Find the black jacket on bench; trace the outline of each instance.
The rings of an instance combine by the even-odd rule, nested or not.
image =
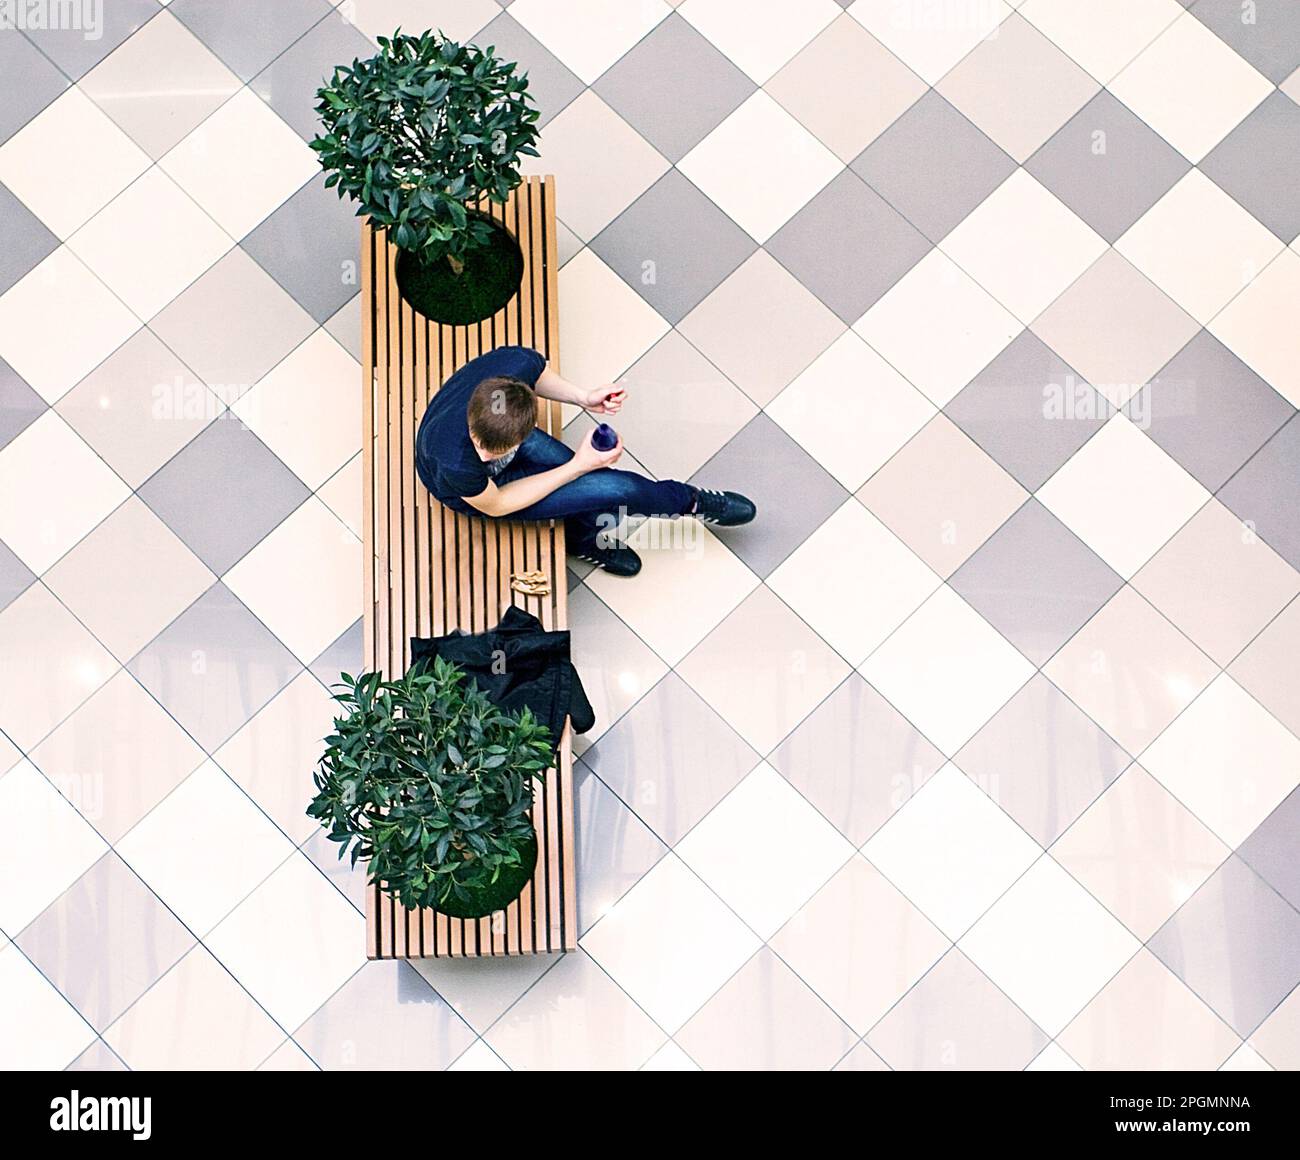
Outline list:
[[[538,720],[549,727],[553,741],[558,746],[566,718],[570,717],[574,733],[584,733],[594,725],[594,713],[570,656],[570,632],[545,630],[538,618],[512,604],[495,629],[484,633],[468,634],[459,631],[443,637],[410,639],[413,664],[440,656],[468,673],[498,707],[515,712],[527,706]]]

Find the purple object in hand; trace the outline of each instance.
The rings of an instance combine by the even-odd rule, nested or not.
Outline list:
[[[607,424],[601,423],[595,429],[592,436],[592,444],[598,451],[605,452],[612,450],[617,444],[618,438],[617,434],[613,428]]]

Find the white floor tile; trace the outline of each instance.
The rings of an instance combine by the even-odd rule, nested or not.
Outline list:
[[[0,852],[0,927],[15,937],[108,850],[106,843],[30,762],[23,760],[0,779],[0,815],[13,823]]]
[[[358,363],[323,327],[313,334],[232,405],[231,409],[307,485],[315,490],[360,449],[361,417],[361,370]]]
[[[982,788],[951,763],[928,780],[862,848],[867,858],[950,939],[957,940],[1041,854],[1040,846],[996,805],[996,786]]]
[[[676,846],[676,853],[763,938],[769,938],[854,855],[854,847],[779,774],[764,762],[749,774]]]
[[[937,591],[858,668],[862,675],[943,752],[952,755],[1033,675],[1033,666],[953,591],[945,586]]]
[[[301,661],[308,665],[362,613],[362,551],[359,539],[314,496],[295,511],[225,575],[224,582]]]
[[[1284,248],[1280,240],[1202,173],[1194,168],[1116,242],[1114,248],[1199,322],[1206,324],[1253,281],[1262,269]]]
[[[622,0],[615,6],[597,0],[515,0],[509,14],[542,43],[587,84],[592,83],[672,11],[663,0]]]
[[[0,537],[37,576],[47,570],[131,494],[126,484],[93,452],[55,411],[47,411],[0,452],[0,494],[38,496],[40,503],[6,503],[0,514]]]
[[[1125,579],[1132,577],[1209,498],[1209,492],[1121,413],[1112,417],[1036,494],[1039,500]]]
[[[767,413],[849,491],[855,491],[934,415],[936,407],[855,333],[846,332],[764,409]]]
[[[593,252],[587,248],[564,267],[559,276],[560,293],[565,305],[560,321],[560,342],[563,353],[562,371],[568,380],[588,387],[615,381],[670,329],[668,323]]]
[[[850,498],[769,576],[766,584],[846,659],[857,666],[941,585],[940,578],[856,499]]]
[[[53,1071],[65,1068],[95,1039],[95,1031],[14,945],[0,943],[0,1071]]]
[[[137,331],[141,321],[68,249],[60,247],[0,297],[0,355],[49,403],[53,404]],[[78,319],[75,328],[67,325],[70,318]]]
[[[669,665],[675,665],[757,586],[760,580],[708,530],[697,524],[690,532],[681,527],[687,520],[675,521],[649,520],[628,539],[631,546],[642,554],[643,567],[634,584],[597,570],[588,577],[585,583]],[[681,547],[672,537],[682,535]]]
[[[27,752],[110,678],[119,667],[115,659],[42,584],[34,584],[0,613],[0,656],[5,657],[0,669],[0,702],[4,707],[4,729]]]
[[[245,87],[158,161],[160,165],[230,236],[241,239],[320,170],[315,155],[301,138],[263,102]]]
[[[670,1034],[682,1026],[761,945],[759,939],[675,856],[669,855],[656,864],[581,940],[582,947]]]
[[[1198,162],[1271,92],[1273,85],[1190,12],[1179,17],[1108,84],[1110,91],[1193,162]]]
[[[1106,251],[1106,241],[1023,169],[1015,172],[942,241],[942,250],[1027,326]]]
[[[678,169],[761,244],[767,240],[843,169],[843,163],[762,90],[753,94],[678,163]]]
[[[1210,332],[1295,406],[1300,406],[1300,329],[1294,325],[1296,303],[1300,301],[1300,255],[1288,248],[1258,274],[1208,325]]]
[[[993,360],[1023,328],[1020,322],[938,249],[932,250],[857,322],[853,329],[937,407],[945,406],[981,370]]]
[[[68,239],[68,245],[140,319],[149,320],[232,247],[235,242],[158,168],[152,168],[138,179]]]
[[[1140,943],[1049,857],[1042,858],[1018,881],[958,944],[971,960],[1049,1035],[1056,1036],[1140,948]]]
[[[1092,0],[1084,7],[1075,0],[1023,0],[1018,9],[1020,15],[1033,24],[1068,55],[1102,83],[1108,82],[1162,32],[1184,13],[1184,7],[1175,0]]]
[[[69,88],[0,147],[0,181],[11,190],[61,239],[66,238],[151,165],[149,157],[77,87]]]
[[[1300,781],[1300,741],[1226,674],[1220,674],[1141,756],[1144,767],[1212,831],[1230,846],[1236,848]]]
[[[365,963],[365,919],[304,856],[294,855],[212,932],[206,943],[243,986],[287,1030],[295,1030]]]
[[[221,770],[209,761],[194,772],[116,843],[116,849],[127,863],[196,935],[203,937],[295,851],[292,844]]]

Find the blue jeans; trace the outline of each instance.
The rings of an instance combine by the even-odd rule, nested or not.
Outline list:
[[[598,533],[605,532],[604,544],[622,516],[676,516],[688,513],[695,502],[692,488],[678,481],[655,481],[636,473],[602,467],[563,485],[540,500],[503,518],[529,520],[564,518],[570,551],[589,550],[596,545]],[[493,479],[498,486],[560,466],[573,458],[573,450],[538,427],[521,443],[512,462]],[[444,505],[467,514],[481,514],[462,498],[442,499]]]

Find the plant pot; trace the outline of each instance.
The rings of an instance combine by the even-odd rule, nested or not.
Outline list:
[[[535,833],[522,849],[520,866],[502,869],[495,884],[473,892],[474,897],[467,900],[451,899],[435,908],[438,912],[455,918],[478,919],[504,909],[517,899],[534,874],[538,853]]]
[[[415,252],[403,251],[399,254],[396,271],[397,286],[402,297],[417,312],[435,322],[454,325],[472,324],[491,317],[517,294],[523,273],[524,258],[516,239],[503,225],[484,213],[470,212],[491,226],[490,240],[466,253],[462,270],[458,274],[446,257],[430,260]]]

